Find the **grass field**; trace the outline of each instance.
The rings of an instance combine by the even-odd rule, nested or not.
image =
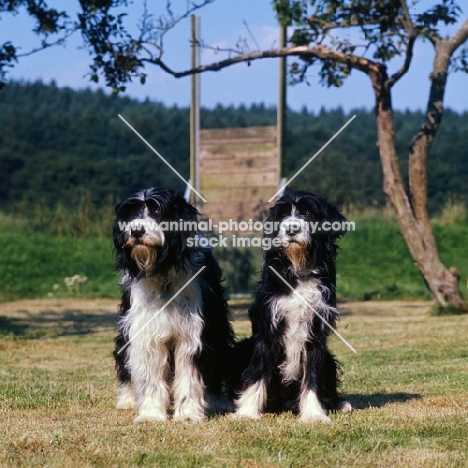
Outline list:
[[[127,467],[142,466],[193,467],[425,467],[467,467],[468,451],[468,373],[466,335],[468,315],[434,317],[428,316],[429,302],[361,302],[342,304],[344,312],[338,331],[359,351],[354,355],[338,338],[333,338],[332,346],[344,366],[343,388],[356,409],[353,413],[332,415],[332,425],[300,423],[292,414],[267,415],[257,421],[234,421],[226,416],[213,418],[198,426],[170,422],[133,424],[133,411],[115,410],[116,387],[111,353],[117,302],[113,300],[54,299],[38,301],[27,300],[0,304],[0,467]],[[234,325],[239,335],[247,335],[249,326],[245,318],[245,305],[236,305]]]

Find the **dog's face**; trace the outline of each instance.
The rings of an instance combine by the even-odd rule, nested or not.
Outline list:
[[[273,227],[272,231],[269,235],[272,239],[273,255],[282,254],[290,261],[294,270],[319,270],[322,266],[334,261],[336,256],[336,247],[335,242],[344,232],[344,225],[346,218],[339,213],[337,209],[323,198],[311,192],[299,191],[288,191],[280,198],[271,209],[267,222]]]
[[[177,267],[177,263],[181,261],[186,245],[187,236],[193,235],[193,228],[189,223],[197,223],[198,211],[173,190],[154,188],[149,188],[134,193],[117,205],[115,210],[116,218],[114,223],[113,234],[114,245],[118,254],[118,268],[127,270],[131,275],[136,276],[142,274],[149,275],[160,272],[166,272],[173,266]],[[181,222],[185,223],[185,227],[181,229],[175,226],[175,222],[180,226]],[[169,227],[172,221],[173,226]],[[185,229],[188,223],[189,228]]]

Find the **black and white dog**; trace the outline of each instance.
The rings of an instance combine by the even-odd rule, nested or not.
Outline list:
[[[223,411],[223,387],[229,368],[228,362],[234,339],[229,319],[224,290],[221,284],[221,271],[209,248],[188,248],[188,239],[197,235],[198,211],[173,190],[150,188],[136,192],[117,205],[113,232],[114,244],[118,255],[117,268],[122,274],[123,293],[114,354],[118,379],[120,384],[117,407],[123,409],[136,407],[138,414],[134,422],[166,420],[171,413],[175,421],[200,422],[211,412]]]
[[[336,274],[335,263],[337,252],[336,239],[344,233],[342,226],[346,220],[335,207],[319,196],[310,192],[290,191],[283,195],[271,209],[266,225],[272,229],[264,235],[271,237],[272,248],[266,251],[261,280],[249,314],[252,324],[252,337],[240,345],[241,353],[249,349],[250,358],[241,378],[241,390],[236,402],[236,417],[258,418],[264,410],[273,411],[291,410],[299,414],[302,421],[330,421],[326,410],[340,409],[350,411],[352,406],[340,396],[338,390],[339,380],[338,376],[339,366],[334,356],[327,347],[327,339],[335,327],[339,314],[336,308],[335,281]]]

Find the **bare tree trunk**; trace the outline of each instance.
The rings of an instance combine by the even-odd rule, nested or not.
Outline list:
[[[376,116],[379,150],[383,172],[384,191],[388,197],[395,211],[398,223],[411,255],[420,271],[433,298],[440,305],[461,307],[465,305],[458,286],[459,274],[455,267],[447,269],[440,260],[435,240],[427,211],[427,153],[431,142],[439,126],[442,114],[441,110],[442,102],[433,100],[431,95],[429,108],[434,111],[427,113],[425,123],[429,121],[433,122],[433,134],[429,137],[424,125],[413,140],[410,152],[410,187],[411,201],[408,197],[405,190],[395,149],[393,113],[391,98],[391,88],[386,86],[387,80],[386,68],[381,67],[378,72],[374,71],[369,73],[374,89],[376,100]]]

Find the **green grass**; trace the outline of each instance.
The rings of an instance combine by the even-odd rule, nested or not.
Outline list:
[[[232,420],[227,416],[215,417],[197,426],[168,422],[133,425],[134,411],[115,410],[116,387],[112,356],[116,301],[98,301],[92,302],[54,299],[0,306],[0,314],[10,323],[0,338],[0,466],[11,467],[110,467],[158,466],[165,467],[304,467],[313,466],[445,468],[465,466],[468,453],[468,415],[466,377],[468,316],[432,317],[428,315],[429,303],[371,302],[346,304],[339,330],[358,351],[355,355],[338,338],[333,338],[332,347],[344,366],[343,389],[355,407],[352,414],[332,414],[332,424],[304,424],[291,414],[265,415],[259,421]],[[99,330],[93,327],[85,334],[82,328],[92,316],[101,318]],[[243,332],[249,324],[235,320],[235,329]],[[73,321],[69,316],[71,311],[76,311]],[[64,319],[71,323],[63,327]]]
[[[85,238],[55,237],[49,234],[37,234],[33,235],[16,232],[8,232],[2,231],[0,235],[0,263],[2,267],[2,275],[0,275],[0,300],[4,301],[28,298],[55,297],[63,298],[68,297],[118,297],[119,293],[117,284],[118,278],[113,269],[113,248],[109,237]],[[87,278],[86,282],[82,284],[75,283],[72,287],[68,288],[64,279],[76,275]]]
[[[0,302],[24,298],[65,297],[119,297],[118,276],[113,270],[114,256],[110,236],[101,236],[99,232],[106,232],[107,218],[90,234],[81,236],[61,235],[60,223],[51,225],[49,231],[34,233],[26,228],[27,223],[2,215],[0,219],[0,263],[2,267],[0,278]],[[347,233],[339,242],[340,250],[338,262],[338,296],[342,300],[431,299],[423,280],[408,251],[395,221],[384,213],[374,212],[348,218],[356,222],[356,231]],[[254,293],[262,262],[262,248],[247,248],[216,248],[215,253],[221,265],[229,293]],[[468,225],[465,221],[447,223],[447,213],[438,221],[434,222],[434,229],[442,261],[448,266],[456,266],[461,274],[460,288],[465,296],[467,292],[468,266]],[[77,275],[87,278],[86,282],[67,289],[64,278]]]
[[[391,219],[386,219],[380,214],[371,219],[356,219],[356,231],[347,233],[339,242],[340,249],[337,268],[338,273],[337,286],[339,296],[341,300],[400,299],[431,299],[421,275],[409,253],[403,238],[395,221]],[[468,224],[443,224],[436,221],[433,226],[441,260],[448,267],[455,265],[461,273],[460,287],[462,292],[466,297],[468,276],[468,245],[465,241],[468,237]]]

